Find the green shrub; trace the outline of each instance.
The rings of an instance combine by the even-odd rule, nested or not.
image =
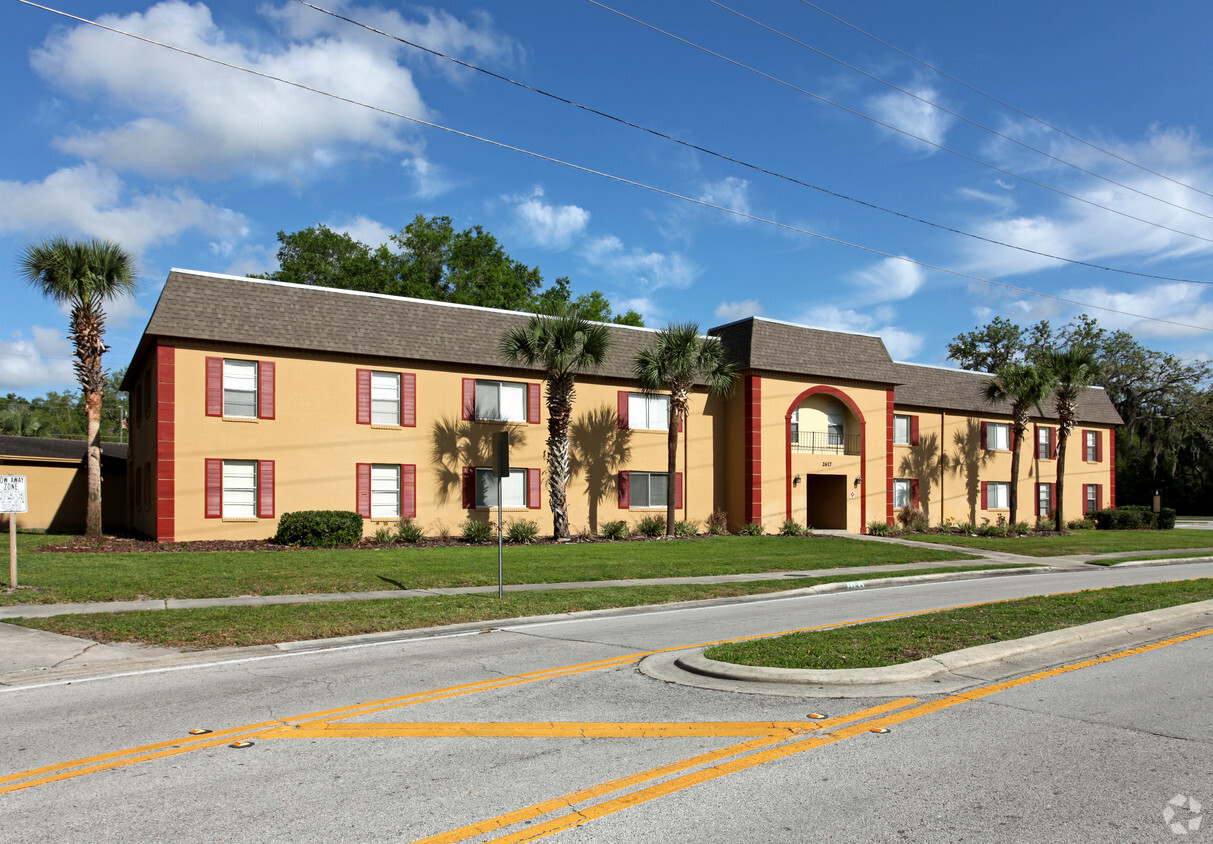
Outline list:
[[[650,538],[654,538],[665,534],[665,517],[653,515],[642,518],[637,525],[637,530],[640,534]]]
[[[461,537],[465,542],[475,544],[480,544],[489,542],[493,535],[493,527],[486,522],[470,521],[464,523],[461,528]]]
[[[1049,516],[1039,516],[1036,518],[1035,529],[1037,531],[1049,531],[1055,529],[1055,519]]]
[[[1070,530],[1088,530],[1095,529],[1095,522],[1085,518],[1084,519],[1072,520],[1067,523],[1066,527]]]
[[[628,526],[625,521],[620,520],[607,522],[602,525],[600,530],[603,537],[609,540],[621,540],[626,538],[629,534]]]
[[[889,536],[893,534],[893,530],[892,526],[883,521],[873,520],[867,524],[867,534],[875,536]]]
[[[274,540],[277,544],[313,547],[330,547],[360,544],[363,532],[363,520],[361,515],[352,511],[324,510],[285,512],[280,517]]]
[[[373,540],[376,545],[384,546],[393,544],[395,539],[395,535],[391,528],[386,526],[383,526],[376,529],[373,535]]]
[[[1174,529],[1176,519],[1176,511],[1172,508],[1163,508],[1157,516],[1150,507],[1142,505],[1125,505],[1112,509],[1102,509],[1087,514],[1087,518],[1095,522],[1097,529],[1108,530],[1158,529],[1161,524],[1161,529]]]
[[[779,532],[780,536],[788,536],[797,537],[805,535],[806,531],[799,523],[792,519],[788,519],[783,522]]]
[[[1019,521],[1012,526],[1011,531],[1012,535],[1021,536],[1027,535],[1031,533],[1032,529],[1028,522],[1024,521]]]
[[[979,527],[977,531],[978,535],[982,537],[1007,537],[1007,528],[1005,524],[1001,522],[992,524],[987,522]]]
[[[688,521],[680,520],[675,522],[674,531],[675,536],[683,537],[698,536],[698,531],[695,525]]]
[[[764,526],[760,523],[754,522],[750,522],[741,527],[738,532],[740,535],[749,536],[762,536],[765,532]]]
[[[1176,510],[1172,508],[1164,508],[1161,509],[1156,526],[1158,529],[1167,530],[1174,529],[1176,524],[1177,514]]]
[[[410,544],[415,544],[419,542],[424,538],[424,534],[421,528],[410,518],[401,519],[396,536],[397,541]]]
[[[727,512],[719,508],[715,508],[712,513],[705,521],[709,535],[716,536],[725,535],[727,532]]]
[[[928,523],[924,512],[920,509],[907,506],[899,510],[896,517],[897,522],[904,527],[914,530],[911,526],[915,523]]]
[[[956,532],[962,535],[971,535],[977,533],[977,528],[973,523],[965,522],[966,523],[961,523],[956,526]]]
[[[539,527],[536,522],[524,520],[512,520],[508,525],[506,529],[506,537],[511,543],[520,544],[531,544],[535,542],[538,536],[539,531]]]
[[[930,531],[930,525],[927,519],[925,517],[920,519],[912,519],[906,526],[907,532],[920,533],[924,533]]]

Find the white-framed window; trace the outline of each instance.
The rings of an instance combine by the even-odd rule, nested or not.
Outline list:
[[[668,395],[629,392],[628,397],[628,428],[633,429],[669,431],[670,399]]]
[[[521,422],[528,422],[527,405],[527,391],[528,385],[524,382],[508,382],[481,380],[475,381],[475,418],[479,420]]]
[[[1050,483],[1038,483],[1036,515],[1039,517],[1047,517],[1052,509],[1052,493],[1053,485]]]
[[[251,519],[257,517],[257,460],[222,460],[222,518]]]
[[[1009,483],[1005,482],[987,482],[987,496],[986,509],[990,510],[997,509],[1009,509]]]
[[[902,444],[909,445],[911,438],[911,417],[908,415],[901,415],[899,414],[894,416],[894,433],[893,440],[894,444]]]
[[[986,424],[986,450],[1009,450],[1010,446],[1009,441],[1009,425],[1006,423],[995,423],[991,422]]]
[[[842,447],[844,443],[845,423],[845,410],[841,405],[831,404],[826,407],[828,444],[832,446]]]
[[[401,420],[400,407],[400,373],[371,371],[371,423],[378,425],[399,425]]]
[[[510,476],[501,479],[501,499],[503,508],[527,508],[527,469],[511,469]],[[475,476],[475,508],[489,508],[497,506],[497,479],[492,468],[477,468]]]
[[[1085,486],[1085,503],[1084,514],[1090,513],[1099,509],[1099,485],[1093,484],[1089,484]]]
[[[223,401],[222,414],[227,417],[256,418],[258,414],[258,398],[257,394],[258,374],[258,361],[237,360],[223,359]]]
[[[371,484],[370,488],[371,500],[371,518],[398,518],[400,514],[400,466],[396,464],[371,464]]]
[[[631,471],[629,475],[629,508],[666,507],[668,503],[669,478],[667,473],[652,473]]]
[[[1089,430],[1084,433],[1085,458],[1087,462],[1097,462],[1099,459],[1098,436],[1098,431]]]
[[[1037,445],[1036,450],[1038,459],[1052,459],[1052,429],[1046,426],[1041,426],[1037,428]]]
[[[899,510],[910,506],[911,502],[911,481],[907,479],[895,479],[893,482],[893,500],[894,508]]]

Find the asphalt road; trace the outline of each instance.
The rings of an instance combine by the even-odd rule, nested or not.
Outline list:
[[[976,580],[512,626],[486,633],[358,645],[0,690],[0,842],[233,842],[522,841],[545,836],[569,842],[962,841],[1050,842],[1213,841],[1213,674],[1213,635],[1199,636],[1072,670],[1042,673],[1014,686],[984,683],[964,695],[868,699],[804,699],[715,691],[657,682],[636,671],[639,654],[708,642],[995,599],[1102,586],[1213,576],[1212,563]],[[239,738],[253,742],[243,750],[227,746]],[[1194,813],[1191,797],[1210,808]],[[216,731],[192,738],[191,728]]]

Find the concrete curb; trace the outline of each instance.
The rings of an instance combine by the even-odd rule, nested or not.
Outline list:
[[[1013,640],[974,647],[900,665],[877,668],[826,670],[785,669],[738,665],[707,659],[701,649],[651,657],[641,663],[642,673],[672,683],[757,693],[844,696],[848,692],[861,692],[863,696],[871,696],[952,692],[977,680],[985,681],[1012,675],[1021,671],[1074,659],[1088,658],[1121,647],[1130,647],[1213,625],[1213,600],[1121,617]]]
[[[1106,565],[1101,564],[1098,559],[1086,561],[1085,565],[1093,565],[1105,568],[1121,568],[1172,565],[1199,562],[1213,562],[1213,556],[1195,557],[1162,558],[1150,560],[1130,560],[1118,563],[1114,561]]]

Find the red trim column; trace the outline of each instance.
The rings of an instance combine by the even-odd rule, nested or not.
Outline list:
[[[887,422],[886,431],[885,468],[886,523],[892,525],[894,521],[894,509],[893,492],[894,470],[893,448],[894,434],[894,390],[890,389],[887,391],[886,408],[886,416]],[[866,522],[861,528],[861,533],[866,532]],[[867,471],[866,464],[863,471]]]
[[[1109,496],[1108,507],[1114,509],[1116,506],[1116,449],[1115,428],[1108,431],[1109,437],[1109,461],[1110,467]]]
[[[745,522],[750,523],[762,522],[762,491],[761,426],[762,422],[761,405],[761,377],[756,375],[747,375],[744,380],[745,414],[745,436],[744,440],[745,456]]]
[[[175,348],[170,346],[156,346],[154,363],[156,460],[155,479],[155,534],[157,542],[173,542],[175,533]]]

